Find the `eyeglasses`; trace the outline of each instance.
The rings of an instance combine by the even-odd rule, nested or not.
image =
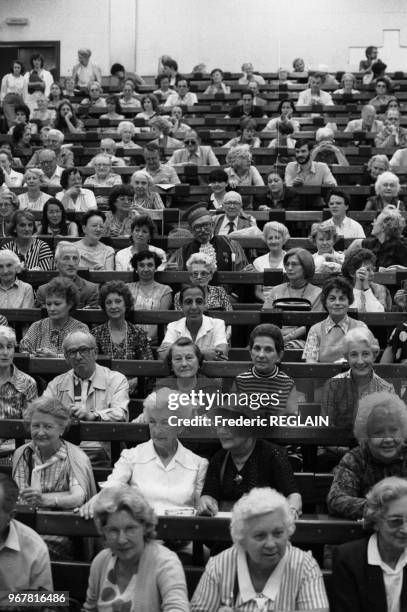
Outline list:
[[[70,349],[66,351],[66,355],[71,358],[75,358],[78,353],[80,357],[87,356],[88,356],[92,353],[90,352],[95,350],[94,347],[77,347],[79,348]]]
[[[197,232],[204,230],[202,231],[208,230],[212,227],[212,223],[208,222],[207,223],[197,224],[192,227],[193,231],[199,231]]]
[[[402,527],[406,524],[407,524],[407,516],[405,517],[399,516],[395,516],[393,517],[383,518],[384,522],[392,529],[398,529]]]
[[[201,271],[203,272],[194,272],[190,275],[195,279],[208,277],[210,274],[210,273],[206,271]]]
[[[187,144],[197,144],[197,141],[193,140],[184,140],[184,143]]]

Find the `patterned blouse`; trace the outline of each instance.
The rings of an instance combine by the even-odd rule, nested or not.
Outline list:
[[[365,497],[368,491],[378,482],[384,478],[391,476],[396,476],[407,479],[407,446],[403,447],[397,458],[388,463],[383,463],[373,457],[367,446],[358,446],[349,451],[342,459],[334,471],[334,479],[327,497],[328,512],[349,519],[356,520],[362,518],[366,501]]]
[[[48,317],[33,323],[30,327],[20,343],[20,351],[32,354],[37,350],[46,348],[51,350],[58,354],[63,354],[62,345],[63,341],[68,334],[75,331],[90,332],[87,325],[71,317],[69,317],[65,324],[60,328],[52,328],[51,321]]]
[[[114,214],[110,211],[106,212],[106,217],[104,233],[105,236],[119,237],[126,236],[130,236],[131,232],[131,225],[134,219],[138,216],[133,209],[128,216],[121,222],[119,222]]]
[[[113,359],[146,360],[153,360],[154,358],[150,344],[146,332],[139,326],[127,321],[127,336],[118,344],[112,342],[110,331],[108,323],[105,323],[94,328],[91,333],[93,334],[96,340],[98,353],[109,356]]]
[[[24,411],[29,403],[37,397],[37,386],[35,380],[30,376],[21,371],[13,364],[11,377],[4,383],[0,387],[0,419],[22,419]]]
[[[223,287],[217,286],[207,285],[207,292],[205,310],[217,310],[232,311],[233,309],[230,299],[226,291]],[[174,309],[179,311],[183,310],[180,303],[180,291],[174,296]]]
[[[159,194],[153,191],[150,195],[143,198],[134,198],[134,205],[136,209],[164,209],[164,205],[161,198]]]
[[[1,248],[4,249],[9,249],[18,255],[20,261],[24,263],[25,269],[30,270],[34,269],[47,270],[51,270],[53,267],[53,255],[51,250],[45,242],[39,239],[34,238],[28,251],[24,254],[20,252],[16,241],[11,241],[4,244]]]
[[[131,292],[134,302],[134,310],[160,310],[162,299],[166,296],[173,293],[171,287],[154,281],[151,287],[148,288],[148,293],[146,293],[142,290],[139,282],[127,283],[127,285]],[[152,340],[157,338],[158,329],[158,325],[146,325],[139,325],[146,332],[149,339]]]

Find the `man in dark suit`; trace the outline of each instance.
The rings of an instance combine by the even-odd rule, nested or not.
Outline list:
[[[254,97],[253,91],[249,89],[249,90],[243,92],[240,100],[237,105],[232,108],[229,113],[229,116],[233,118],[239,118],[243,116],[248,116],[256,118],[267,117],[266,113],[260,106],[256,106],[253,101]]]
[[[62,241],[57,244],[55,255],[55,264],[60,276],[67,278],[75,284],[79,292],[79,300],[78,309],[89,308],[99,308],[99,290],[97,284],[88,281],[78,276],[78,272],[80,257],[79,252],[75,244],[67,241]],[[37,293],[35,303],[36,307],[41,307],[45,306],[45,298],[47,283],[39,287]]]
[[[223,204],[224,214],[217,215],[215,220],[214,233],[216,235],[228,235],[234,231],[257,225],[255,219],[242,210],[243,206],[241,195],[235,191],[230,191],[225,194]]]

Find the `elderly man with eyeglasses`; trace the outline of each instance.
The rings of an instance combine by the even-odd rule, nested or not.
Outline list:
[[[57,164],[63,169],[73,167],[74,165],[74,159],[73,154],[69,147],[65,146],[63,148],[64,135],[60,130],[54,129],[49,129],[43,140],[45,148],[54,152],[56,157]],[[39,157],[43,149],[40,149],[35,152],[27,164],[26,169],[33,167],[41,168]]]
[[[193,253],[206,253],[217,266],[217,271],[225,271],[242,270],[248,263],[243,250],[239,243],[230,239],[224,235],[214,235],[214,221],[212,216],[208,210],[206,202],[200,202],[190,207],[190,208],[184,215],[183,219],[187,221],[190,227],[193,239],[185,245],[177,250],[169,259],[169,263],[180,270],[185,270],[187,261]]]
[[[168,162],[169,165],[185,165],[208,166],[220,166],[219,162],[210,146],[206,146],[200,145],[200,140],[197,133],[193,130],[190,130],[185,133],[184,144],[184,148],[175,150]]]
[[[235,191],[230,191],[225,194],[223,204],[224,214],[220,214],[216,218],[214,229],[215,235],[227,235],[236,230],[245,229],[257,225],[255,218],[243,211],[243,204],[241,195]]]

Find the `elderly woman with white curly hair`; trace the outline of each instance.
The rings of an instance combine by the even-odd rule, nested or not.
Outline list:
[[[365,528],[374,530],[373,534],[362,539],[344,544],[334,549],[332,584],[333,588],[331,604],[333,612],[402,612],[406,609],[407,595],[407,482],[404,478],[386,477],[375,485],[366,496],[364,519]]]
[[[258,257],[253,261],[253,265],[256,271],[262,272],[266,269],[273,269],[285,271],[283,260],[286,254],[284,247],[290,238],[289,231],[285,225],[276,221],[270,221],[265,224],[263,228],[263,237],[268,249],[268,253]],[[271,291],[272,287],[265,287],[262,285],[256,285],[255,292],[257,298],[263,302],[265,301],[267,294]]]
[[[239,186],[264,186],[264,182],[259,172],[256,167],[252,165],[252,154],[250,150],[250,146],[246,144],[247,145],[239,145],[232,148],[228,151],[226,158],[226,162],[229,166],[224,169],[229,178],[229,186],[233,189]]]
[[[135,148],[139,149],[143,148],[132,140],[136,133],[136,129],[134,125],[131,121],[121,121],[117,127],[117,133],[121,140],[116,143],[117,147],[121,147],[125,149],[130,149]]]
[[[375,184],[375,191],[376,195],[368,199],[364,210],[374,210],[381,212],[387,206],[396,208],[397,209],[403,211],[405,210],[405,205],[403,201],[399,199],[399,196],[401,189],[400,181],[397,175],[389,171],[385,171],[377,176]]]
[[[233,546],[209,560],[191,602],[191,612],[232,612],[236,610],[247,612],[254,612],[260,610],[311,610],[315,612],[329,612],[329,605],[320,568],[311,554],[291,545],[289,540],[295,529],[294,516],[285,497],[272,488],[254,488],[234,505],[231,521],[231,533]]]
[[[130,184],[134,189],[134,197],[133,204],[134,208],[142,213],[151,210],[160,210],[164,209],[164,205],[160,196],[157,192],[154,191],[154,183],[150,174],[144,170],[138,170],[133,173],[130,180]]]
[[[169,426],[169,418],[175,415],[180,418],[190,416],[192,407],[180,405],[177,392],[165,387],[150,394],[144,401],[142,415],[135,420],[140,423],[148,423],[151,439],[130,449],[123,450],[106,482],[101,484],[102,489],[114,486],[130,485],[137,487],[157,512],[163,514],[166,510],[185,509],[189,508],[192,514],[198,504],[207,471],[208,461],[183,446],[178,439],[182,429],[178,426]],[[80,509],[80,514],[85,518],[92,518],[97,495]],[[175,402],[177,410],[169,408]]]
[[[0,308],[10,308],[17,309],[34,307],[34,296],[32,286],[27,283],[17,279],[17,274],[21,272],[23,267],[21,262],[17,254],[8,249],[4,249],[0,251]]]
[[[104,537],[106,548],[97,555],[91,564],[86,600],[82,608],[83,612],[120,611],[125,612],[189,612],[188,598],[184,572],[180,561],[176,554],[155,541],[157,518],[152,508],[137,487],[122,486],[106,489],[101,492],[95,505],[95,523],[100,534]]]
[[[407,447],[405,441],[407,437],[407,412],[405,404],[396,394],[383,391],[367,395],[360,400],[354,426],[354,435],[358,442],[358,446],[346,453],[334,471],[334,479],[327,497],[328,511],[332,514],[353,520],[362,518],[366,504],[366,495],[371,488],[382,479],[389,476],[397,476],[401,478],[407,478]]]

